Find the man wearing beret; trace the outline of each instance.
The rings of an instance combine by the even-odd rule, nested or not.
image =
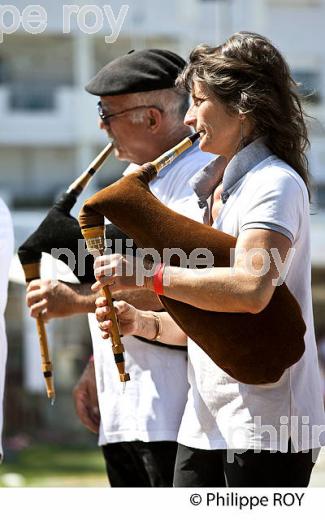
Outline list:
[[[131,379],[124,389],[119,380],[108,340],[102,340],[94,314],[89,314],[94,353],[74,391],[77,412],[82,422],[91,430],[99,433],[99,443],[102,447],[111,486],[130,487],[171,486],[177,446],[176,439],[188,391],[186,354],[185,349],[158,344],[159,329],[150,342],[131,336],[124,337],[123,342],[126,352],[126,371],[130,373]],[[187,93],[178,91],[174,86],[176,78],[185,65],[184,60],[172,52],[158,49],[150,49],[127,54],[108,63],[85,87],[89,93],[100,97],[98,108],[101,127],[113,141],[116,158],[139,165],[153,160],[176,144],[189,134],[189,129],[182,124],[188,105]],[[177,212],[180,201],[193,193],[187,181],[210,160],[211,156],[200,151],[198,145],[195,145],[163,170],[150,185],[151,190],[163,202]],[[41,310],[50,318],[80,312],[95,312],[94,295],[82,296],[79,291],[60,283],[53,288],[49,282],[39,282],[29,292],[27,301],[35,318]],[[161,304],[151,292],[113,292],[114,299],[126,301],[143,310],[160,310]]]

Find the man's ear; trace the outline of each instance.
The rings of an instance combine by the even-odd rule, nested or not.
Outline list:
[[[161,111],[153,107],[149,109],[148,110],[148,120],[147,118],[148,123],[148,127],[152,133],[156,133],[159,129],[161,125],[162,118],[162,114]]]

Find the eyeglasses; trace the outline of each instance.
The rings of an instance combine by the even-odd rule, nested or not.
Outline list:
[[[102,104],[100,100],[97,104],[98,113],[101,120],[105,122],[107,124],[111,118],[122,115],[123,114],[133,110],[145,108],[155,108],[161,112],[161,113],[165,112],[161,108],[154,105],[141,105],[133,107],[123,110],[119,112],[108,114],[102,106]]]

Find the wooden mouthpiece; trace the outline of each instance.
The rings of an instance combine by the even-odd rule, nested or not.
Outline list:
[[[192,146],[195,141],[199,138],[199,132],[187,137],[175,146],[160,156],[155,160],[150,163],[156,168],[157,173],[166,166],[171,163],[180,155],[186,150]]]

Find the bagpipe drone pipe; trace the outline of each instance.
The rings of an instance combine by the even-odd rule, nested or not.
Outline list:
[[[113,146],[110,142],[81,175],[72,183],[68,189],[58,200],[49,211],[39,226],[18,249],[18,255],[24,271],[27,284],[40,276],[40,269],[42,254],[46,253],[50,254],[55,258],[60,258],[72,271],[81,283],[94,283],[93,257],[89,254],[85,254],[85,242],[78,222],[70,213],[79,196],[113,150]],[[45,380],[48,397],[54,401],[55,395],[52,365],[49,355],[46,331],[41,314],[36,320],[36,324],[39,338],[42,362],[42,370]],[[135,252],[136,246],[131,247],[126,241],[128,237],[112,224],[107,224],[105,231],[110,251],[114,253],[116,244],[119,252],[124,252],[128,247],[128,253],[132,248]]]
[[[114,149],[110,143],[90,165],[87,170],[74,181],[65,193],[63,193],[50,210],[39,226],[18,249],[18,255],[22,266],[38,264],[41,262],[42,253],[47,253],[60,260],[70,267],[72,271],[81,283],[91,283],[95,281],[93,270],[93,257],[89,254],[85,254],[84,239],[78,221],[70,213],[79,196],[95,173]],[[123,254],[126,250],[126,241],[128,237],[113,224],[106,224],[105,233],[109,249],[115,253],[115,245]]]

